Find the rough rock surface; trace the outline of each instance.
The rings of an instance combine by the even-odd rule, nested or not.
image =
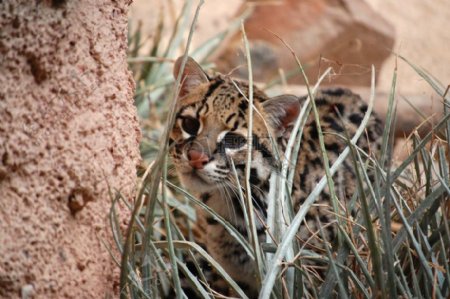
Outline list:
[[[54,0],[50,1],[4,1],[0,3],[0,298],[111,298],[117,295],[117,269],[102,241],[111,242],[107,218],[111,202],[108,195],[108,185],[121,190],[127,199],[133,196],[136,178],[135,171],[139,158],[138,146],[140,135],[133,99],[134,84],[126,62],[128,1],[75,1]]]

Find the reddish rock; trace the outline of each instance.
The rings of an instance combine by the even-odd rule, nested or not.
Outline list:
[[[245,23],[245,29],[251,44],[251,53],[255,80],[266,82],[278,74],[278,69],[282,68],[285,72],[298,69],[294,59],[290,52],[273,33],[279,35],[285,42],[291,46],[306,68],[310,83],[315,83],[319,73],[324,71],[329,66],[333,66],[334,74],[325,83],[337,84],[360,85],[366,86],[370,85],[370,65],[373,64],[379,69],[382,63],[389,55],[394,43],[394,29],[389,23],[371,9],[369,5],[363,0],[285,0],[275,4],[257,5],[250,17]],[[241,31],[230,38],[230,44],[218,54],[217,64],[221,72],[227,73],[236,66],[245,64],[247,59],[243,56]],[[242,67],[235,71],[236,75],[247,78],[247,67]],[[294,83],[304,83],[301,75],[297,75],[289,82]]]
[[[4,1],[0,3],[0,298],[117,298],[118,290],[113,288],[118,271],[102,241],[112,244],[107,217],[111,203],[107,187],[119,188],[127,199],[133,196],[136,180],[135,171],[139,158],[140,133],[133,100],[134,83],[126,62],[128,1]]]

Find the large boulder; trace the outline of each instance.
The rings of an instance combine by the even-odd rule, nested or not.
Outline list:
[[[262,5],[256,5],[253,12],[245,22],[245,27],[250,43],[254,76],[256,80],[266,82],[278,74],[280,67],[287,73],[298,68],[291,53],[276,35],[280,37],[291,46],[306,68],[306,72],[311,84],[315,82],[319,74],[329,66],[333,66],[334,74],[324,84],[336,84],[361,85],[366,86],[370,84],[370,68],[373,63],[378,69],[389,55],[394,43],[394,28],[384,19],[379,15],[363,0],[282,0]],[[237,32],[230,40],[228,44],[217,56],[216,62],[220,71],[227,73],[236,66],[245,64],[246,60],[242,50],[241,32]],[[247,67],[241,67],[235,70],[234,74],[247,79]],[[304,83],[302,77],[298,74],[289,81],[291,83]],[[245,9],[247,5],[243,5],[240,12]]]

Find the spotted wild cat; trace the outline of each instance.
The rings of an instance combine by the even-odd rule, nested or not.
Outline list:
[[[195,61],[189,58],[182,75],[182,84],[177,104],[176,121],[171,133],[172,150],[170,154],[183,186],[233,225],[246,237],[245,224],[237,190],[237,184],[231,165],[235,165],[241,186],[245,186],[244,182],[248,142],[247,137],[249,120],[248,83],[235,80],[223,75],[209,77]],[[270,98],[254,86],[254,105],[253,122],[250,179],[253,204],[256,214],[256,224],[259,241],[265,242],[265,227],[259,219],[265,220],[267,216],[267,196],[269,192],[269,178],[279,167],[280,163],[277,159],[269,136],[274,136],[278,143],[278,150],[281,157],[294,123],[306,98],[286,95]],[[342,120],[348,133],[352,137],[360,124],[367,109],[365,102],[357,95],[346,89],[337,88],[319,91],[314,98],[319,111],[325,146],[331,163],[333,163],[346,146],[345,140],[333,133],[345,135]],[[209,254],[217,261],[251,298],[257,297],[260,286],[255,283],[255,265],[238,242],[215,220],[199,211],[201,219],[205,224],[204,244]],[[292,194],[293,206],[297,210],[324,174],[324,169],[314,117],[312,112],[305,125],[295,171]],[[322,251],[321,240],[316,219],[319,218],[328,241],[335,239],[336,229],[331,223],[336,221],[327,188],[325,189],[307,214],[298,234],[302,246],[311,250]],[[349,199],[356,190],[355,177],[351,160],[347,159],[333,177],[338,197],[342,201]],[[366,129],[367,133],[360,138],[357,145],[367,152],[379,150],[382,122],[372,114]],[[181,63],[181,56],[175,63],[174,76],[178,75]]]

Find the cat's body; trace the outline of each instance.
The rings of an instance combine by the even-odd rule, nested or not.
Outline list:
[[[249,119],[248,84],[220,75],[210,79],[193,60],[189,59],[182,76],[183,80],[178,103],[176,123],[172,131],[171,138],[175,144],[170,154],[182,183],[187,189],[233,225],[238,231],[247,236],[244,218],[232,164],[238,173],[240,186],[245,187],[245,171],[249,141],[247,137]],[[292,127],[306,98],[299,98],[288,95],[270,98],[255,87],[254,93],[253,128],[251,141],[252,147],[252,160],[250,164],[250,178],[252,199],[256,215],[256,226],[259,240],[264,243],[266,236],[265,226],[259,219],[267,220],[267,197],[270,187],[269,178],[278,173],[280,162],[277,158],[270,136],[275,139],[281,158]],[[346,146],[343,122],[348,135],[353,136],[368,108],[360,97],[345,89],[334,89],[318,92],[315,101],[320,117],[328,158],[332,164]],[[242,288],[251,297],[256,297],[260,286],[255,284],[255,265],[239,243],[212,217],[199,210],[206,234],[204,240],[208,252]],[[324,173],[324,168],[315,121],[312,112],[305,125],[294,176],[292,199],[296,212]],[[327,188],[308,212],[298,234],[305,248],[320,251],[322,242],[317,233],[319,229],[316,219],[319,218],[329,242],[335,238],[335,227],[329,224],[336,221]],[[343,202],[351,197],[356,190],[355,177],[351,161],[347,159],[333,178],[339,199]],[[361,137],[357,145],[367,152],[378,147],[382,129],[381,122],[373,115],[367,126],[367,136]],[[175,75],[179,73],[180,58],[174,70]]]

